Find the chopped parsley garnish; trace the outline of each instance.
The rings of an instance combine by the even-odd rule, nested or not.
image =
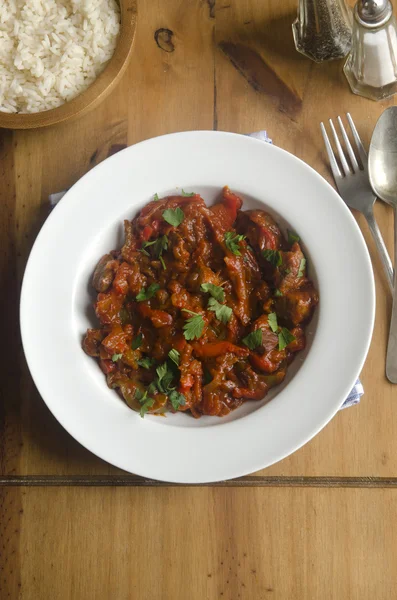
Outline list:
[[[174,374],[167,364],[168,363],[164,363],[156,368],[157,378],[154,384],[160,392],[168,395],[170,401],[172,406],[175,411],[181,406],[185,404],[186,402],[184,395],[178,392],[175,387],[171,387],[171,383],[174,377]]]
[[[279,350],[282,350],[292,342],[296,339],[293,335],[287,328],[283,327],[282,326],[278,335],[279,345]]]
[[[277,331],[279,327],[277,321],[277,317],[276,313],[273,312],[268,315],[268,322],[270,327],[273,332],[275,332]]]
[[[145,255],[150,257],[150,253],[147,250],[148,247],[152,247],[152,254],[154,258],[159,259],[162,265],[164,270],[166,270],[165,262],[161,254],[168,249],[168,239],[167,235],[164,235],[150,242],[147,241],[142,243],[142,246],[140,250]]]
[[[143,241],[140,251],[149,256],[149,254],[146,249],[147,248],[153,246],[153,253],[156,258],[161,254],[163,250],[167,250],[168,246],[168,236],[164,235],[150,242],[148,241]]]
[[[163,219],[171,225],[175,227],[177,227],[183,222],[184,218],[184,214],[181,208],[177,207],[176,209],[166,209],[162,214]]]
[[[144,394],[138,387],[135,391],[134,397],[140,402],[145,398],[147,397],[147,392],[146,390]]]
[[[153,283],[147,288],[142,288],[136,297],[136,301],[140,302],[143,301],[147,300],[153,297],[158,290],[160,289],[160,285],[155,283]]]
[[[116,362],[122,358],[123,354],[121,353],[119,354],[113,354],[112,357],[112,361],[115,362]]]
[[[143,357],[142,359],[138,360],[138,365],[146,369],[149,369],[154,365],[155,361],[153,358],[147,357]]]
[[[141,346],[143,339],[142,334],[138,334],[132,341],[131,346],[132,350],[136,350],[137,349]]]
[[[182,311],[192,314],[193,316],[188,319],[183,326],[184,334],[185,339],[189,341],[191,340],[200,338],[203,332],[205,323],[203,317],[199,314],[193,312],[187,309],[182,309]]]
[[[284,349],[290,343],[296,339],[291,332],[287,328],[283,327],[279,327],[277,320],[277,316],[276,313],[269,313],[268,318],[269,326],[273,332],[278,334],[278,347],[280,351]]]
[[[182,406],[186,404],[186,400],[184,395],[175,390],[174,390],[169,393],[169,399],[174,410],[176,411],[178,410],[180,406]]]
[[[135,398],[138,400],[141,405],[140,414],[141,417],[144,418],[144,416],[153,405],[155,401],[152,397],[148,397],[148,390],[146,390],[143,394],[140,389],[136,389],[135,394]]]
[[[204,283],[200,285],[203,292],[208,293],[219,302],[224,302],[224,292],[223,288],[214,284],[210,283]]]
[[[233,254],[237,256],[241,256],[241,254],[239,246],[239,242],[245,239],[244,235],[237,234],[233,232],[229,231],[224,234],[224,239],[226,246]]]
[[[182,188],[181,193],[181,195],[184,197],[192,197],[196,195],[195,192],[191,192],[189,193],[185,192]]]
[[[150,383],[147,389],[149,394],[151,394],[157,391],[157,386],[155,382],[151,382],[153,383]]]
[[[273,250],[267,249],[262,251],[262,254],[265,259],[266,260],[272,264],[274,268],[281,266],[282,262],[282,256],[279,250]]]
[[[292,245],[294,242],[298,242],[300,241],[300,237],[295,233],[289,230],[287,230],[288,238],[288,243]]]
[[[278,289],[276,289],[274,293],[275,297],[282,297],[283,295],[283,293]]]
[[[225,305],[220,304],[215,298],[211,297],[208,302],[208,310],[215,312],[216,318],[222,322],[226,324],[228,323],[232,314],[232,309]]]
[[[175,365],[179,366],[180,358],[180,353],[175,349],[171,349],[168,354],[169,358],[175,363]]]
[[[153,197],[154,202],[155,201],[159,201],[160,198],[159,197],[158,193],[155,193]]]
[[[141,248],[140,247],[140,252],[141,252],[147,256],[150,256],[149,252],[145,249],[155,244],[156,242],[156,240],[155,240],[151,242],[145,241],[143,242]]]
[[[169,368],[166,362],[156,368],[157,377],[156,384],[159,391],[166,394],[170,391],[170,385],[173,378],[174,374]]]
[[[244,338],[243,337],[242,341],[250,350],[253,350],[262,344],[262,331],[261,329],[257,329],[249,334]]]
[[[304,258],[302,258],[300,262],[299,270],[297,276],[299,278],[300,278],[304,276],[304,272],[306,267],[306,259]]]
[[[154,245],[153,250],[155,257],[160,257],[163,251],[167,250],[168,246],[168,239],[167,235],[163,235],[156,240]]]

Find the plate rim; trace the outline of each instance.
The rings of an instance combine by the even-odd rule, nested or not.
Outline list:
[[[309,170],[321,184],[326,186],[338,203],[346,209],[345,214],[346,218],[350,220],[350,225],[355,228],[361,240],[361,248],[364,253],[369,284],[371,293],[367,299],[369,304],[370,320],[365,346],[362,350],[357,372],[350,378],[352,382],[351,387],[361,370],[365,361],[371,341],[375,315],[375,287],[372,266],[368,250],[361,231],[353,216],[333,187],[316,171],[301,159],[289,152],[274,145],[267,144],[263,141],[236,133],[207,130],[194,130],[192,131],[178,132],[147,139],[133,145],[106,159],[81,177],[68,191],[63,199],[53,210],[44,223],[33,245],[25,268],[20,299],[20,320],[21,334],[24,354],[33,380],[39,393],[51,412],[61,425],[82,445],[97,456],[109,463],[119,468],[143,477],[151,477],[161,481],[179,483],[209,483],[246,475],[269,466],[288,456],[300,448],[313,438],[329,422],[339,409],[340,404],[329,410],[322,420],[308,435],[304,436],[299,444],[279,455],[273,460],[265,465],[260,460],[256,462],[253,458],[251,467],[233,474],[222,476],[213,476],[196,478],[185,477],[181,479],[149,475],[135,467],[133,471],[128,471],[125,466],[107,458],[106,453],[91,448],[89,444],[73,432],[63,422],[53,410],[51,401],[47,401],[41,390],[42,386],[33,372],[26,349],[26,329],[24,325],[26,301],[27,274],[34,260],[34,253],[39,244],[42,237],[51,225],[54,219],[59,219],[64,209],[68,210],[64,201],[85,180],[91,176],[106,163],[119,160],[119,156],[143,145],[155,143],[157,140],[188,137],[193,135],[240,136],[250,143],[272,148],[272,152],[284,154],[294,161],[298,161],[304,169]],[[350,392],[348,388],[346,394]]]

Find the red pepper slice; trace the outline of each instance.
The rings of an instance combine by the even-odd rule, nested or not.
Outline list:
[[[200,357],[207,358],[213,358],[228,353],[232,353],[240,357],[247,357],[249,354],[249,350],[235,345],[228,341],[222,341],[220,342],[213,342],[204,344],[194,343],[192,344],[195,354]]]

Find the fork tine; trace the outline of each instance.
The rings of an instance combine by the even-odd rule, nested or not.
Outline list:
[[[357,149],[364,169],[368,168],[367,167],[367,154],[365,150],[353,120],[350,114],[351,113],[347,113],[347,118]]]
[[[340,116],[337,117],[338,122],[343,138],[351,163],[353,170],[353,172],[357,172],[360,168],[357,161],[355,154],[351,145],[342,121]]]
[[[342,175],[337,162],[334,155],[333,150],[331,145],[323,122],[320,122],[320,126],[324,141],[330,164],[333,176],[335,180],[342,178]]]
[[[351,172],[341,145],[335,128],[331,118],[329,120],[330,126],[332,131],[340,161],[345,174],[345,176],[347,176],[351,174]]]

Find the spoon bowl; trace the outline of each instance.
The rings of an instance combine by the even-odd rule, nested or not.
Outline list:
[[[393,106],[385,110],[382,114],[377,123],[372,136],[369,153],[369,175],[371,185],[376,195],[383,200],[393,205],[397,202],[397,106]]]
[[[397,264],[397,107],[393,106],[383,112],[377,123],[371,140],[368,165],[370,182],[374,192],[378,197],[392,205],[394,209],[394,261],[395,269]],[[397,276],[394,276],[393,303],[386,361],[386,375],[390,382],[397,383]]]

